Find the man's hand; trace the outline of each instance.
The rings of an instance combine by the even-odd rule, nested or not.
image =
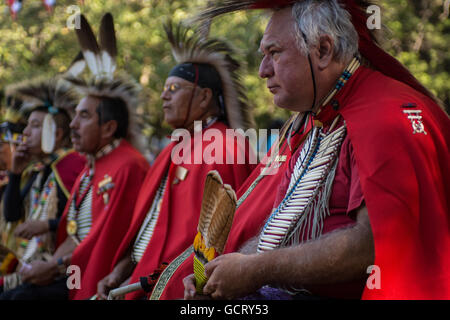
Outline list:
[[[114,289],[118,287],[121,283],[121,280],[116,276],[117,275],[113,272],[108,275],[98,282],[97,287],[97,299],[100,300],[107,300],[109,292]]]
[[[49,225],[47,220],[28,220],[18,226],[17,227],[14,232],[14,235],[18,237],[24,238],[29,240],[35,236],[43,234],[48,232],[49,230]]]
[[[21,174],[29,163],[31,159],[31,155],[26,144],[23,143],[18,146],[17,147],[12,156],[12,160],[11,171],[14,174]]]
[[[232,299],[239,298],[254,292],[264,285],[263,279],[259,276],[257,254],[250,255],[246,255],[239,253],[230,253],[218,257],[205,265],[205,273],[208,278],[208,281],[203,290],[204,295],[209,295],[214,299]]]
[[[222,299],[232,299],[242,297],[255,291],[260,288],[263,284],[258,277],[257,264],[256,255],[247,255],[239,253],[232,253],[220,256],[205,265],[205,274],[209,278],[203,290],[204,295],[200,295],[196,291],[194,274],[192,274],[183,279],[183,283],[185,288],[184,293],[184,300],[191,300]]]
[[[194,274],[191,274],[183,279],[183,283],[185,288],[184,293],[184,299],[187,300],[211,300],[211,297],[210,297],[206,295],[201,295],[197,294],[196,289],[195,282],[195,278]]]
[[[23,268],[18,272],[21,276],[24,283],[28,282],[37,285],[44,286],[49,284],[53,282],[56,277],[59,273],[56,261],[50,261],[46,262],[41,260],[35,260],[30,263],[30,268]]]
[[[109,291],[119,287],[125,286],[129,283],[131,275],[133,271],[135,266],[131,259],[131,246],[127,252],[124,256],[114,268],[112,272],[104,278],[98,282],[97,287],[97,299],[102,300],[106,300],[108,297]]]
[[[356,224],[336,230],[317,239],[293,246],[255,254],[229,253],[218,257],[205,265],[205,275],[209,278],[203,290],[203,294],[210,295],[213,299],[233,299],[242,297],[255,292],[264,285],[287,286],[302,288],[310,286],[327,285],[363,279],[366,274],[367,266],[373,264],[374,258],[374,251],[373,238],[367,208],[363,204],[357,211]],[[185,293],[185,298],[196,298],[193,275],[184,279]]]

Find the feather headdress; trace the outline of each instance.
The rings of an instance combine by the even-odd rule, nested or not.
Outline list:
[[[19,144],[22,139],[22,132],[26,125],[26,119],[25,115],[21,111],[21,109],[23,102],[20,98],[16,93],[16,89],[17,85],[12,84],[5,87],[5,106],[3,111],[2,109],[2,121],[0,125],[0,132],[2,141],[14,144]]]
[[[15,90],[17,95],[23,100],[21,111],[25,113],[29,113],[34,110],[47,108],[49,113],[56,113],[60,111],[66,112],[69,116],[73,115],[73,112],[78,102],[77,97],[74,92],[72,87],[67,83],[61,80],[60,75],[52,78],[37,78],[19,83],[17,85]],[[57,110],[52,110],[52,108],[59,109]]]
[[[47,153],[51,153],[54,149],[55,139],[56,123],[54,122],[53,115],[59,112],[64,112],[71,118],[78,101],[77,97],[70,84],[64,81],[63,77],[68,75],[72,76],[76,76],[83,71],[85,64],[81,51],[75,58],[65,73],[58,75],[53,78],[46,78],[40,77],[9,85],[6,89],[6,114],[4,118],[5,123],[1,124],[2,130],[2,135],[8,135],[4,131],[10,130],[9,135],[13,134],[19,138],[11,142],[16,143],[20,143],[22,132],[26,125],[26,116],[37,109],[48,113],[43,123],[42,138],[42,150]]]
[[[246,129],[254,126],[254,122],[247,98],[245,94],[245,90],[241,82],[241,78],[239,73],[240,65],[236,60],[232,58],[235,52],[227,43],[221,40],[212,38],[204,39],[198,36],[195,32],[185,27],[180,23],[175,25],[169,20],[164,26],[168,39],[172,47],[172,51],[174,58],[178,64],[189,63],[211,65],[219,74],[222,86],[223,97],[225,108],[225,115],[230,126],[235,129],[239,128]]]
[[[41,145],[42,151],[48,154],[53,152],[55,147],[56,132],[57,126],[53,116],[59,113],[65,113],[69,120],[73,115],[74,110],[78,102],[78,98],[70,84],[62,80],[61,76],[57,76],[52,78],[37,78],[19,83],[15,87],[15,93],[23,102],[21,106],[21,113],[28,114],[36,110],[47,112],[43,122]]]
[[[234,190],[227,184],[224,185],[219,173],[214,170],[208,173],[206,177],[200,214],[198,226],[198,231],[193,244],[195,254],[194,263],[194,272],[196,279],[197,289],[200,293],[203,286],[206,282],[204,275],[204,264],[215,258],[217,254],[222,254],[230,231],[236,208],[237,199]]]
[[[359,36],[359,52],[374,68],[388,76],[404,83],[431,98],[439,104],[441,104],[439,100],[414,77],[400,62],[390,55],[379,46],[376,40],[376,30],[369,30],[367,27],[368,13],[367,9],[373,4],[372,1],[362,0],[336,0],[350,13],[352,22]],[[218,0],[208,2],[207,7],[198,15],[196,20],[202,21],[205,20],[210,20],[217,16],[236,11],[255,9],[279,9],[303,1],[300,0]]]
[[[80,15],[80,29],[75,29],[84,60],[91,74],[89,77],[85,78],[70,75],[66,78],[77,90],[82,96],[91,96],[121,99],[127,107],[129,118],[128,134],[127,139],[134,144],[138,144],[137,138],[138,134],[137,128],[135,128],[135,111],[139,103],[139,94],[141,89],[138,83],[130,76],[124,73],[116,75],[117,42],[115,33],[113,17],[110,13],[106,13],[102,18],[99,31],[99,43],[97,40],[92,29],[84,15]]]

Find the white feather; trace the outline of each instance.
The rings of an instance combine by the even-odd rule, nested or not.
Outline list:
[[[53,117],[49,112],[45,117],[43,122],[42,131],[41,144],[41,148],[44,153],[49,154],[53,152],[55,145],[56,124]]]
[[[91,51],[83,51],[83,55],[87,65],[91,72],[94,76],[99,76],[101,71],[101,63],[99,57],[96,55]]]
[[[104,74],[107,78],[112,79],[113,77],[114,72],[116,68],[116,64],[114,59],[109,55],[107,51],[103,50],[102,50],[101,54],[102,70],[102,74]]]
[[[66,71],[66,74],[75,78],[83,71],[86,65],[86,63],[84,60],[80,60],[76,62]]]

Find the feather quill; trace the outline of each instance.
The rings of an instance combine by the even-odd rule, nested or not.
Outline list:
[[[65,73],[68,76],[74,77],[78,77],[83,71],[86,65],[86,63],[84,59],[83,53],[80,51],[72,62],[71,64]]]
[[[56,141],[56,136],[55,138],[57,127],[56,123],[51,113],[47,113],[44,119],[42,127],[42,131],[41,148],[44,153],[49,154],[53,152],[55,147]]]
[[[107,77],[111,79],[113,78],[113,75],[116,68],[116,64],[117,48],[113,17],[110,13],[106,13],[103,17],[101,21],[99,36],[101,51],[102,70]]]
[[[82,14],[80,17],[80,28],[75,30],[86,62],[93,75],[97,76],[101,75],[102,67],[100,55],[100,49],[94,34],[86,18]]]
[[[254,9],[276,9],[291,5],[297,2],[301,2],[301,0],[247,0],[243,1],[239,0],[218,0],[208,2],[204,10],[199,13],[195,19],[197,21],[205,21],[210,20],[218,16],[229,13],[238,11]],[[368,7],[373,4],[373,1],[361,0],[341,0],[340,3],[347,7],[359,8],[365,12]]]

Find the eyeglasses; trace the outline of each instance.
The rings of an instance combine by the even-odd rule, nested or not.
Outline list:
[[[167,91],[172,94],[179,90],[179,89],[186,88],[192,88],[195,86],[181,86],[181,85],[177,83],[172,83],[174,84],[166,85],[165,85],[163,89],[163,93]]]

